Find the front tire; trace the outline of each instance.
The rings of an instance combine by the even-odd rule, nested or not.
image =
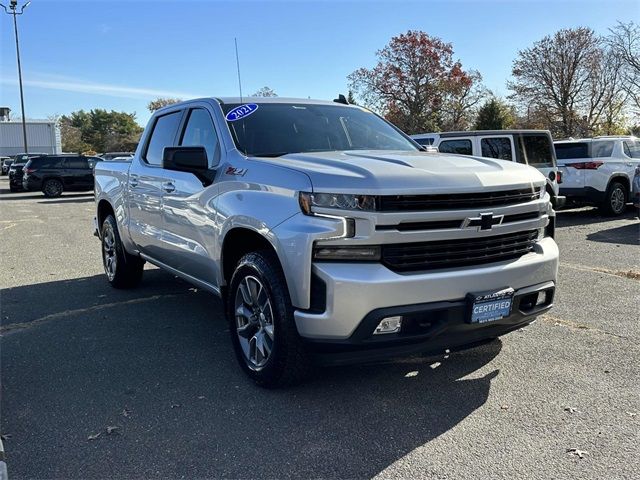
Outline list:
[[[61,196],[63,191],[63,185],[61,181],[57,179],[47,179],[42,186],[42,191],[46,198],[56,198]]]
[[[604,200],[600,208],[603,214],[610,216],[619,216],[623,214],[626,208],[626,204],[628,200],[628,191],[624,184],[613,180],[607,189]]]
[[[285,386],[299,383],[307,377],[310,371],[310,360],[295,326],[292,306],[285,278],[277,257],[270,251],[251,252],[240,259],[232,278],[228,291],[227,302],[227,317],[235,353],[242,368],[259,386],[270,388]]]
[[[134,287],[139,284],[142,278],[144,266],[144,261],[140,258],[136,256],[128,254],[125,250],[118,232],[116,220],[112,215],[108,215],[103,222],[101,230],[101,236],[103,264],[108,281],[114,288],[121,289],[125,289]]]

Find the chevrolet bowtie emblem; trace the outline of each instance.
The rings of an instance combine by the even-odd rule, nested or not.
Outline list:
[[[491,230],[494,225],[498,225],[502,223],[504,215],[494,215],[491,213],[481,213],[479,217],[470,218],[468,217],[462,222],[461,228],[477,227],[479,231],[484,230]]]

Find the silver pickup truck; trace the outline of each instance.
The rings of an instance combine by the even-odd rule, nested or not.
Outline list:
[[[141,279],[145,260],[223,298],[235,350],[242,369],[261,386],[285,385],[302,380],[314,364],[338,364],[457,349],[487,341],[530,323],[553,305],[558,263],[558,249],[554,240],[555,215],[545,191],[545,177],[534,168],[508,161],[426,152],[405,134],[369,110],[339,102],[275,98],[206,98],[172,105],[154,112],[131,162],[100,162],[95,167],[96,231],[101,241],[104,267],[109,282],[116,288],[134,287]]]

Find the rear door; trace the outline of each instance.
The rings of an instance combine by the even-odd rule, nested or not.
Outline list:
[[[129,230],[131,238],[140,251],[152,257],[162,260],[164,250],[162,236],[163,223],[162,204],[166,178],[166,171],[162,169],[162,158],[164,147],[175,146],[178,131],[183,115],[183,109],[175,109],[155,118],[150,134],[144,139],[145,143],[140,154],[135,156],[131,164],[127,188],[129,211]]]
[[[92,171],[89,165],[87,158],[82,156],[78,156],[74,157],[67,157],[64,161],[64,173],[63,180],[65,185],[75,190],[88,190],[93,188],[93,178]]]
[[[175,269],[213,285],[217,282],[215,275],[217,268],[212,259],[213,242],[217,239],[212,203],[217,193],[216,183],[207,187],[192,173],[164,169],[163,226],[163,261]],[[219,163],[221,154],[220,142],[211,112],[203,105],[188,109],[177,144],[183,146],[202,146],[206,149],[210,168],[215,169]]]

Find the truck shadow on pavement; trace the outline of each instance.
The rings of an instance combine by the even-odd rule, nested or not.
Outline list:
[[[587,240],[606,243],[633,245],[640,245],[640,223],[634,223],[592,233],[587,235]]]
[[[611,221],[623,219],[638,219],[638,211],[635,207],[628,206],[626,211],[620,217],[607,217],[602,215],[597,208],[582,208],[567,210],[560,210],[556,212],[557,227],[566,227],[584,225],[588,225],[596,223],[602,223],[611,220]]]
[[[373,365],[323,369],[308,383],[285,390],[262,390],[247,380],[236,363],[219,299],[158,270],[149,269],[140,288],[128,291],[113,291],[101,275],[5,289],[2,296],[2,380],[3,433],[12,435],[5,445],[11,478],[231,477],[236,478],[292,477],[355,478],[372,477],[419,447],[445,433],[485,404],[494,378],[500,373],[486,365],[502,350],[500,341],[435,360],[416,358]],[[424,476],[439,474],[425,471]]]

